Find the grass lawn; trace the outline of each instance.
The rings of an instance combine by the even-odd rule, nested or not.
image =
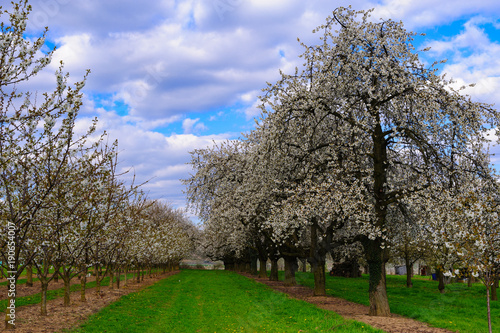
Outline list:
[[[391,312],[403,315],[429,324],[433,326],[449,329],[453,331],[458,330],[462,333],[487,332],[487,322],[486,291],[485,286],[480,283],[475,284],[469,289],[466,284],[460,283],[446,285],[446,294],[440,294],[437,287],[439,283],[427,279],[413,278],[413,288],[406,288],[406,276],[399,276],[387,275],[387,290]],[[353,279],[327,276],[326,286],[328,294],[362,304],[369,305],[368,288],[368,275]],[[491,302],[491,312],[493,331],[500,332],[500,301]],[[296,277],[299,283],[313,288],[314,282],[312,273],[297,272]]]
[[[216,332],[324,332],[328,331],[343,332],[382,332],[362,323],[346,320],[332,312],[322,310],[306,302],[294,300],[283,294],[274,291],[266,286],[232,272],[224,271],[207,271],[185,270],[180,273],[163,280],[139,292],[127,295],[89,318],[88,321],[72,332]]]

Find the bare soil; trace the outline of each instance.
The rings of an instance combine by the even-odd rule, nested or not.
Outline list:
[[[129,279],[126,286],[122,287],[123,281],[120,289],[111,289],[106,286],[101,288],[101,294],[96,293],[96,288],[86,289],[86,302],[80,302],[80,291],[71,292],[71,303],[69,307],[63,306],[63,298],[58,298],[47,302],[47,316],[40,316],[40,304],[36,304],[28,306],[23,306],[16,309],[16,328],[15,332],[22,333],[40,333],[57,332],[77,326],[84,322],[90,315],[97,312],[104,307],[117,300],[122,296],[142,289],[153,284],[158,281],[179,272],[176,271],[156,276],[148,277],[146,276],[142,282],[138,283],[133,279]],[[23,288],[30,288],[32,292],[25,295],[34,294],[38,287],[38,293],[40,288],[39,283],[35,283],[34,287],[22,287],[18,289],[20,295]],[[60,289],[63,285],[61,281],[49,289],[55,289],[58,284]],[[75,283],[79,283],[79,279],[75,279]],[[3,329],[3,319],[0,323]],[[4,319],[4,313],[2,313],[1,318]],[[4,328],[1,332],[8,332]],[[89,282],[91,278],[87,278]]]
[[[445,329],[430,327],[428,324],[395,314],[393,314],[389,317],[385,317],[369,316],[369,306],[363,305],[347,301],[343,299],[330,296],[313,296],[313,289],[303,286],[284,286],[283,281],[270,281],[266,278],[261,278],[248,274],[241,274],[245,276],[267,285],[276,290],[287,294],[293,298],[303,300],[324,309],[335,312],[347,319],[351,319],[366,323],[376,328],[392,333],[447,333],[454,332]]]

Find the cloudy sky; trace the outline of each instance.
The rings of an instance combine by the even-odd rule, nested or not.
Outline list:
[[[151,198],[169,201],[176,207],[185,207],[185,199],[179,179],[189,177],[189,152],[221,140],[238,138],[240,134],[253,128],[258,94],[267,82],[276,82],[280,69],[289,73],[302,62],[296,57],[303,51],[296,38],[309,44],[318,43],[318,36],[311,33],[336,7],[352,5],[354,9],[376,8],[372,17],[404,21],[406,29],[427,34],[415,40],[416,48],[433,47],[424,61],[449,59],[442,70],[461,83],[477,83],[469,92],[478,101],[500,104],[500,0],[388,0],[384,1],[274,0],[95,0],[78,1],[62,0],[32,0],[33,11],[30,17],[29,31],[35,35],[49,25],[47,47],[57,47],[50,73],[55,71],[58,60],[64,60],[66,69],[74,79],[80,79],[87,69],[92,69],[85,90],[85,99],[79,126],[83,129],[94,115],[98,115],[100,128],[109,132],[111,138],[119,140],[121,169],[133,168],[139,181],[151,180],[145,187]],[[30,83],[39,87],[53,79],[50,75],[41,75]]]

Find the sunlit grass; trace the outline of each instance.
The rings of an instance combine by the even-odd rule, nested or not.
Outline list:
[[[72,332],[249,332],[382,332],[362,323],[346,320],[334,313],[320,309],[306,302],[291,299],[284,294],[276,292],[266,286],[232,272],[222,271],[203,271],[187,270],[163,280],[139,292],[127,295],[93,316],[84,324]]]
[[[462,333],[469,332],[487,332],[486,290],[484,285],[477,283],[470,288],[466,284],[458,283],[446,285],[445,294],[440,294],[438,290],[438,283],[427,278],[413,278],[413,288],[406,288],[406,276],[387,275],[387,292],[392,313],[400,314],[429,324],[436,327],[445,328],[454,331],[458,330]],[[328,294],[361,304],[369,305],[368,290],[368,276],[364,274],[363,278],[355,278],[327,277],[326,286]],[[491,302],[491,311],[493,330],[500,333],[500,302]],[[313,288],[314,282],[312,273],[306,273],[298,272],[296,276],[299,283]],[[279,278],[283,278],[282,271]]]

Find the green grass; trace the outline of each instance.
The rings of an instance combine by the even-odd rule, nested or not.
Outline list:
[[[335,313],[320,309],[306,302],[291,299],[284,294],[276,292],[266,286],[232,272],[222,271],[207,271],[185,270],[178,274],[163,280],[139,292],[124,296],[119,300],[90,317],[88,321],[72,332],[216,332],[324,332],[328,331],[343,332],[382,332],[362,323],[345,320]]]
[[[436,327],[444,328],[454,331],[458,330],[463,333],[487,332],[486,288],[480,283],[474,284],[470,289],[467,284],[459,283],[446,285],[446,294],[440,294],[437,287],[439,283],[427,279],[413,278],[413,288],[406,288],[406,276],[397,276],[387,275],[387,292],[392,313],[400,314],[429,324]],[[326,282],[327,294],[365,305],[369,305],[368,290],[368,275],[353,279],[328,276]],[[491,312],[493,331],[500,332],[500,301],[491,302]],[[298,283],[311,287],[314,285],[313,274],[298,272],[296,276]]]

